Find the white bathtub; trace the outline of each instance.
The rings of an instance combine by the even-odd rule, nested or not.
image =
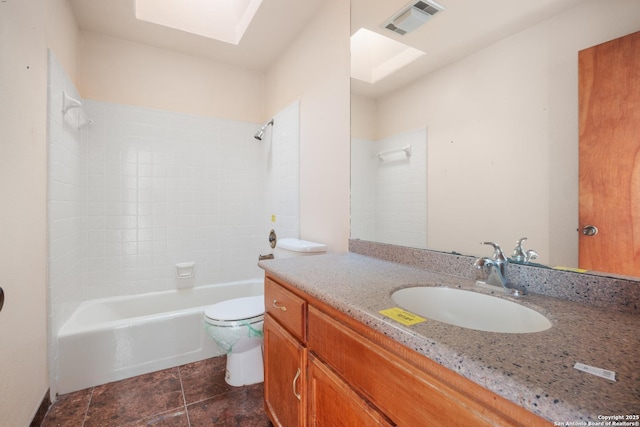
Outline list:
[[[142,374],[204,359],[223,354],[205,333],[203,325],[203,307],[225,300],[245,296],[259,295],[264,293],[263,281],[258,279],[249,281],[195,287],[195,288],[93,300],[82,303],[63,326],[58,335],[58,392],[62,394]]]

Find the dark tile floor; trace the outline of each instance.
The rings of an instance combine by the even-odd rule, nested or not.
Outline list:
[[[263,427],[272,426],[263,408],[263,383],[241,387],[231,387],[224,382],[226,357],[218,357],[164,370],[59,396],[47,413],[41,427],[136,427],[143,426],[180,427],[238,426],[247,427]]]

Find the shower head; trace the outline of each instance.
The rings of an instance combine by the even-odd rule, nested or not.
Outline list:
[[[272,118],[271,120],[264,124],[261,128],[254,136],[254,138],[261,141],[264,135],[266,128],[270,125],[272,125],[273,127],[274,121]]]

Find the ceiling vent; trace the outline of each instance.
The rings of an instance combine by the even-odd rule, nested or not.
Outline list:
[[[399,11],[383,24],[384,27],[398,34],[403,35],[415,30],[421,26],[431,18],[444,9],[444,7],[432,1],[416,1],[418,2],[413,2]]]

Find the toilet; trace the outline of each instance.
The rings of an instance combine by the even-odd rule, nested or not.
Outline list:
[[[264,295],[231,299],[206,307],[204,311],[204,326],[207,333],[227,356],[225,380],[230,386],[240,386],[258,383],[263,381],[262,351],[264,308]]]
[[[278,240],[274,253],[275,258],[289,258],[322,254],[326,252],[326,245],[319,243],[293,238],[284,238]]]
[[[264,378],[262,346],[263,341],[264,303],[264,295],[253,296],[231,299],[206,307],[204,311],[204,326],[207,333],[227,356],[225,380],[230,386],[243,386],[263,382]],[[326,245],[293,238],[285,238],[277,241],[277,245],[274,254],[275,258],[290,258],[300,256],[318,255],[326,252]]]

